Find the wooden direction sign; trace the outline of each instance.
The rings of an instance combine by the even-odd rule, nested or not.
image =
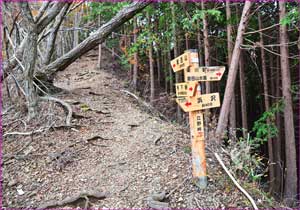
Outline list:
[[[186,97],[180,97],[176,99],[176,101],[179,105],[184,111],[184,112],[188,112],[207,109],[218,107],[220,107],[220,100],[219,93],[213,93],[211,94],[206,94],[195,97],[190,97],[192,98]]]
[[[193,52],[194,51],[189,51],[187,52],[186,52],[180,56],[179,56],[171,61],[171,65],[174,72],[177,72],[185,69],[192,65],[192,63],[199,63],[198,54],[198,52],[197,51]]]
[[[177,98],[176,101],[181,108],[186,112],[189,112],[189,121],[191,133],[192,149],[193,177],[197,178],[196,185],[202,189],[204,189],[207,185],[206,165],[205,150],[204,119],[202,110],[218,107],[220,107],[220,98],[219,93],[214,93],[201,95],[201,88],[198,83],[201,82],[220,81],[225,71],[225,67],[221,66],[205,67],[199,67],[198,50],[187,50],[185,53],[171,61],[171,65],[174,72],[184,70],[184,76],[185,82],[176,84],[176,94]]]
[[[187,82],[196,81],[220,81],[225,71],[225,67],[223,66],[215,66],[211,67],[207,67],[189,68],[185,69],[185,74],[184,74],[186,83]]]
[[[176,86],[176,96],[179,97],[185,97],[190,96],[190,97],[195,95],[196,90],[198,82],[190,82],[188,83],[177,83]]]

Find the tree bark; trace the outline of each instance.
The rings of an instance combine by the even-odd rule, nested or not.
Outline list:
[[[102,44],[99,44],[98,47],[98,56],[97,69],[99,69],[100,71],[101,67],[102,53]],[[98,27],[102,26],[101,25],[101,14],[99,14],[98,17]]]
[[[74,37],[73,48],[75,48],[79,43],[79,32],[78,27],[79,29],[80,16],[80,12],[76,11],[75,10],[74,21]]]
[[[155,94],[155,80],[154,75],[153,58],[153,42],[151,38],[150,42],[151,41],[148,46],[149,59],[150,77],[150,102],[152,106],[154,104]],[[151,29],[152,22],[151,19],[150,12],[147,12],[147,16],[148,22],[149,31],[151,31],[152,27]]]
[[[206,13],[203,18],[203,26],[204,42],[204,46],[205,62],[205,66],[210,66],[210,51],[209,53],[210,47],[208,37],[208,25]],[[206,94],[209,94],[210,92],[210,82],[205,82],[206,90]],[[201,1],[201,4],[202,10],[205,10],[205,2],[203,1]]]
[[[136,14],[146,7],[146,6],[150,4],[150,1],[145,1],[141,2],[135,2],[128,6],[124,8],[113,18],[108,22],[100,27],[97,31],[92,34],[87,38],[81,42],[78,46],[45,67],[41,71],[46,74],[48,78],[52,79],[51,78],[55,72],[63,70],[66,68],[78,58],[96,46],[100,44],[117,28],[130,19]]]
[[[49,36],[47,39],[47,44],[46,49],[47,49],[44,62],[44,65],[48,65],[50,62],[54,51],[56,39],[57,38],[57,34],[59,30],[60,26],[64,19],[67,13],[68,9],[70,5],[69,4],[64,7],[63,8],[59,15],[57,16],[55,21],[53,25],[50,30],[51,31]]]
[[[284,198],[287,204],[291,206],[296,203],[297,195],[297,174],[296,155],[295,134],[293,118],[292,98],[290,89],[291,87],[291,82],[288,56],[289,54],[287,45],[288,41],[287,32],[287,26],[280,23],[280,52],[281,56],[280,58],[281,64],[282,86],[282,93],[284,100],[284,117],[285,139],[286,166],[285,186],[284,191]],[[286,15],[285,1],[279,1],[279,16],[281,21]]]
[[[197,42],[198,46],[199,58],[199,62],[200,66],[204,66],[203,57],[203,50],[201,38],[202,38],[200,26],[197,31]],[[198,20],[197,24],[200,25],[199,21]]]
[[[178,49],[177,41],[176,24],[176,19],[175,8],[175,4],[173,0],[171,3],[171,6],[172,20],[173,26],[172,31],[173,35],[174,51],[174,58],[178,57],[179,56]],[[177,121],[180,122],[182,121],[182,113],[181,109],[179,105],[177,105]],[[180,72],[176,72],[178,73],[175,73],[175,82],[178,83],[180,82]],[[172,89],[173,91],[173,86]]]
[[[133,75],[133,87],[135,91],[137,91],[137,87],[138,73],[138,54],[136,51],[134,54],[134,58]],[[133,36],[134,36],[133,39],[135,45],[137,42],[137,19],[135,16],[134,20],[133,25],[134,23]]]
[[[33,82],[33,78],[35,67],[37,56],[37,38],[38,40],[37,26],[34,22],[34,20],[27,2],[21,2],[23,3],[19,3],[20,9],[23,13],[24,19],[27,22],[23,25],[25,25],[28,32],[28,41],[26,46],[27,52],[24,56],[24,60],[26,60],[25,65],[24,78],[25,76],[25,87],[24,89],[26,94],[26,98],[28,109],[28,119],[30,120],[34,118],[36,116],[37,112],[37,95],[34,86]]]
[[[40,34],[50,23],[59,13],[63,7],[67,4],[71,4],[70,3],[64,2],[56,2],[58,3],[54,3],[52,7],[47,10],[46,14],[43,15],[43,17],[39,18],[37,24],[36,22],[37,28],[37,34]],[[25,36],[21,43],[17,48],[16,51],[15,56],[3,65],[3,71],[4,73],[5,71],[4,76],[8,75],[5,73],[9,71],[12,69],[18,64],[17,60],[23,61],[22,60],[25,48],[29,39],[28,36]],[[1,76],[0,80],[2,81],[3,77]]]
[[[173,71],[171,66],[169,62],[167,62],[168,66],[167,64],[169,72],[169,80],[170,90],[170,94],[173,94],[174,92],[174,88],[173,75]],[[171,61],[171,49],[168,50],[167,58],[169,58],[166,60]],[[170,43],[168,39],[169,47],[171,43]]]
[[[234,91],[233,95],[234,95],[231,100],[230,107],[229,128],[230,127],[232,131],[231,133],[235,138],[236,134],[236,106],[235,91],[233,90]],[[230,68],[230,65],[232,58],[233,45],[232,32],[232,27],[231,23],[227,23],[227,38],[228,56],[228,65]],[[231,18],[231,12],[230,5],[230,1],[226,1],[226,17],[228,22]]]
[[[268,85],[267,81],[268,77],[267,74],[266,59],[265,52],[263,48],[264,42],[263,38],[263,34],[264,33],[260,32],[260,41],[261,49],[260,47],[261,54],[262,68],[264,96],[265,110],[266,111],[268,111],[270,107],[269,96]],[[275,176],[274,173],[274,164],[273,145],[273,140],[272,138],[268,138],[268,146],[269,166],[269,177],[270,185],[269,192],[272,194],[274,187]],[[258,17],[259,29],[260,31],[263,27],[262,26],[261,16],[259,12]],[[270,125],[270,121],[268,120],[267,119],[267,124]]]
[[[231,63],[229,69],[228,77],[226,85],[224,99],[220,114],[216,132],[219,136],[220,138],[224,136],[225,129],[227,125],[230,106],[231,101],[234,96],[234,89],[237,73],[239,60],[241,51],[240,48],[243,39],[243,35],[246,29],[247,24],[249,17],[251,7],[252,3],[251,1],[246,1],[244,6],[243,11],[239,25],[232,57]]]
[[[245,139],[247,139],[248,126],[247,111],[246,94],[245,79],[245,75],[244,60],[242,52],[241,51],[241,55],[239,63],[240,83],[241,102],[241,111],[242,119],[243,137]]]
[[[156,56],[157,71],[157,78],[159,87],[160,87],[161,81],[161,64],[160,57],[160,53],[159,49],[157,49],[156,54],[157,58]]]
[[[278,134],[276,138],[276,144],[273,144],[274,148],[274,160],[276,164],[275,165],[275,185],[274,192],[276,192],[280,200],[282,199],[283,191],[283,183],[284,163],[282,159],[282,142],[283,144],[282,137],[282,122],[281,113],[279,112],[277,113],[276,114],[276,125],[278,130]],[[280,98],[281,96],[281,82],[280,80],[281,76],[280,71],[280,64],[279,57],[276,57],[276,69],[275,94],[276,98]]]

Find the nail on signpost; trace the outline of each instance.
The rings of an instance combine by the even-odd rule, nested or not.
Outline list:
[[[177,97],[176,101],[185,112],[189,112],[189,120],[191,137],[192,147],[193,176],[195,180],[195,184],[201,189],[207,188],[206,158],[205,155],[205,142],[203,113],[201,110],[213,108],[220,106],[220,100],[219,93],[201,94],[201,89],[200,82],[209,81],[220,81],[225,71],[225,67],[220,66],[210,67],[199,67],[198,50],[187,50],[185,53],[171,61],[171,65],[174,72],[184,71],[185,83],[176,83],[176,95]]]

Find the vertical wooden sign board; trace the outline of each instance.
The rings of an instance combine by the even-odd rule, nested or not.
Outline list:
[[[192,147],[192,159],[194,183],[201,189],[206,188],[207,184],[205,145],[204,125],[203,116],[203,110],[221,106],[220,105],[220,100],[219,93],[201,94],[201,87],[200,82],[216,81],[220,81],[225,71],[225,66],[205,67],[199,67],[198,50],[187,50],[184,54],[172,60],[171,65],[174,72],[183,71],[184,73],[185,83],[176,83],[176,94],[177,98],[176,101],[181,108],[186,112],[189,112],[189,120],[191,137]]]

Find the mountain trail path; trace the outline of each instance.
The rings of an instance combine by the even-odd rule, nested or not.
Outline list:
[[[54,96],[70,104],[73,110],[72,127],[54,126],[47,130],[30,135],[8,135],[3,138],[3,162],[2,166],[3,186],[3,207],[40,207],[52,202],[54,207],[107,208],[146,208],[162,204],[174,208],[193,208],[251,207],[250,203],[233,185],[213,155],[215,143],[207,141],[207,158],[208,188],[200,191],[193,183],[191,168],[191,144],[188,129],[166,121],[152,114],[133,97],[122,91],[126,89],[127,83],[115,69],[118,67],[107,50],[103,50],[103,69],[97,69],[97,48],[83,56],[65,70],[57,74],[54,84],[66,91]],[[47,122],[53,123],[65,121],[66,114],[60,105],[52,102],[43,102],[41,108]],[[38,131],[38,124],[33,123],[24,127],[21,122],[14,130],[7,130],[4,126],[4,133],[15,131],[29,131],[33,128]],[[87,192],[103,192],[106,198],[88,197]],[[152,203],[154,194],[164,193],[163,200]],[[80,195],[78,199],[72,200],[76,195]]]

